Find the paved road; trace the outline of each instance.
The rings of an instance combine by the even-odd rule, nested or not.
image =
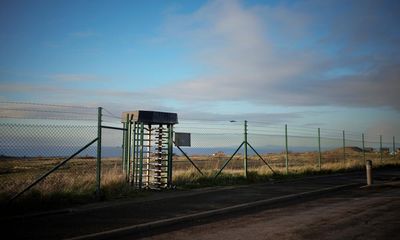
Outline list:
[[[184,216],[191,214],[228,207],[253,201],[268,199],[322,189],[334,186],[352,183],[365,183],[365,177],[363,172],[345,174],[322,176],[283,182],[271,182],[246,186],[227,187],[204,190],[160,192],[141,199],[109,203],[103,203],[85,206],[62,214],[46,215],[35,217],[27,217],[8,219],[2,219],[0,223],[4,229],[3,234],[18,239],[60,239],[111,230],[118,228],[147,223],[163,219]],[[382,170],[376,173],[376,179],[387,180],[400,175],[400,169]],[[135,235],[129,237],[139,237]]]
[[[349,190],[318,199],[285,207],[271,209],[248,215],[238,216],[199,225],[186,227],[182,225],[179,230],[143,238],[147,240],[178,239],[228,239],[232,240],[239,239],[364,239],[400,239],[400,183],[380,187]],[[132,239],[129,236],[123,239]]]

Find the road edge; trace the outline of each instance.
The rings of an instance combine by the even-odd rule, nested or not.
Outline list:
[[[353,183],[351,184],[341,185],[300,193],[286,195],[269,199],[260,200],[236,205],[223,208],[206,211],[172,218],[164,219],[146,223],[128,226],[111,230],[78,236],[71,238],[67,238],[67,240],[90,240],[111,239],[116,237],[154,229],[165,227],[184,222],[197,220],[201,219],[244,210],[252,208],[266,205],[279,203],[296,199],[300,199],[313,196],[316,196],[332,192],[362,186],[360,183]]]

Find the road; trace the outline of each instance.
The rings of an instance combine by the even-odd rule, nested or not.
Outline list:
[[[397,182],[378,187],[347,190],[310,201],[303,202],[285,207],[262,210],[256,213],[239,215],[206,223],[189,224],[186,228],[183,224],[176,230],[142,238],[148,240],[175,239],[269,239],[382,239],[400,239],[400,183]],[[130,239],[129,236],[123,239]]]
[[[374,226],[373,234],[388,235],[400,227],[399,222],[400,192],[400,186],[393,184],[400,177],[400,169],[383,169],[375,172],[374,179],[378,182],[391,182],[392,186],[369,189],[356,188],[366,181],[363,172],[356,172],[318,176],[290,180],[269,182],[239,186],[219,187],[186,191],[169,191],[155,192],[142,198],[91,204],[58,212],[27,216],[4,217],[0,219],[3,229],[3,235],[11,236],[15,239],[60,239],[75,238],[86,239],[93,234],[97,237],[92,239],[124,239],[181,239],[189,237],[193,239],[219,239],[225,237],[232,239],[268,239],[276,237],[278,239],[324,239],[343,239],[341,234],[349,234],[344,236],[357,236],[364,233],[364,228]],[[241,208],[242,210],[200,218],[186,218],[189,216],[248,204],[260,201],[269,201],[275,199],[272,203],[257,205],[262,207]],[[184,218],[172,224],[155,227],[155,223]],[[348,185],[353,186],[334,191],[328,189]],[[303,195],[314,192],[318,194]],[[353,189],[346,192],[342,189]]]

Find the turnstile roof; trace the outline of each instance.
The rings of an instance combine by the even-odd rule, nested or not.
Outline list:
[[[127,118],[133,121],[141,123],[150,124],[177,124],[178,120],[177,113],[164,112],[154,111],[140,110],[136,111],[123,112],[122,115],[122,120],[121,120],[124,124],[127,120]]]

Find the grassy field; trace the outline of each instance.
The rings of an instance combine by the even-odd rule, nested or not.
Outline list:
[[[202,155],[190,156],[192,161],[201,169],[204,175],[200,175],[197,171],[184,156],[174,156],[173,163],[173,184],[181,189],[220,185],[243,184],[255,182],[269,181],[273,179],[291,178],[308,175],[350,171],[364,168],[364,158],[362,152],[346,149],[346,161],[343,157],[343,151],[339,149],[322,153],[321,170],[318,166],[318,152],[289,153],[289,174],[286,175],[285,154],[263,154],[262,156],[277,173],[273,175],[269,168],[255,155],[249,155],[248,160],[248,178],[243,178],[243,157],[239,155],[234,157],[218,178],[214,178],[215,175],[230,156],[220,154],[216,156]],[[74,158],[23,195],[14,203],[27,209],[34,205],[49,208],[94,201],[96,164],[96,159],[89,157]],[[22,158],[0,157],[0,205],[6,206],[9,199],[44,173],[63,160],[63,158]],[[131,197],[146,194],[146,191],[142,192],[136,191],[126,183],[121,164],[121,158],[104,158],[102,162],[102,182],[103,198],[108,199]],[[365,158],[373,160],[374,167],[396,165],[400,163],[399,155],[394,157],[386,153],[382,155],[382,161],[380,153],[365,153]]]

